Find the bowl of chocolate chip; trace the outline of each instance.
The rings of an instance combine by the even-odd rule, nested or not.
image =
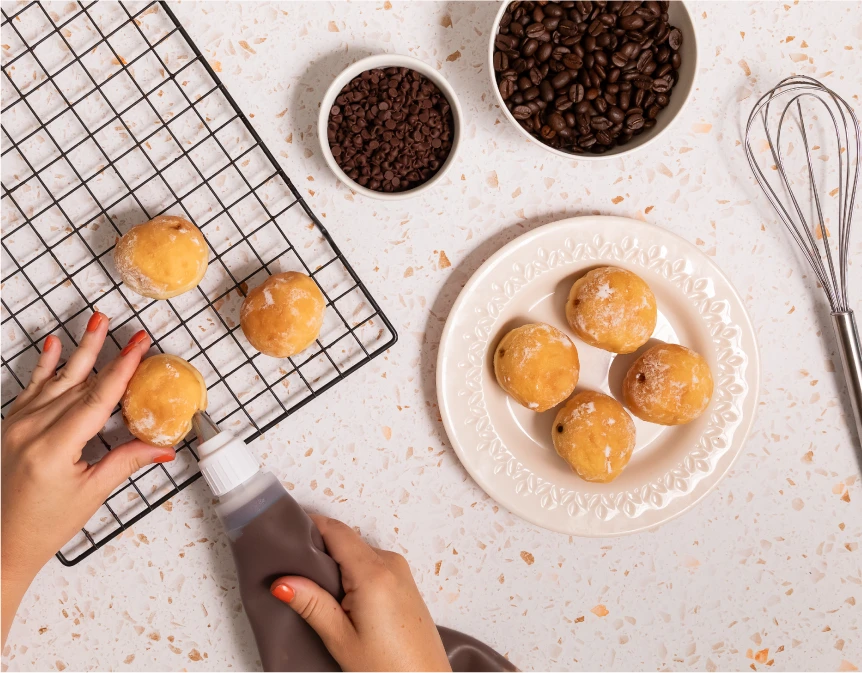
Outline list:
[[[504,115],[525,135],[553,153],[569,158],[592,159],[621,155],[649,145],[670,128],[693,92],[697,68],[696,32],[689,12],[683,1],[622,1],[592,0],[550,2],[516,0],[500,6],[489,43],[489,70],[497,98]]]
[[[452,164],[460,139],[462,113],[455,91],[438,72],[418,59],[397,55],[375,55],[361,60],[346,68],[333,82],[324,95],[318,122],[318,131],[324,158],[337,177],[355,192],[374,198],[390,200],[407,198],[426,191],[439,182]]]

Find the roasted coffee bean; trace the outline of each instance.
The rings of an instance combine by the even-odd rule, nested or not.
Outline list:
[[[623,110],[616,106],[611,106],[607,111],[607,116],[615,125],[625,120],[625,114]]]
[[[575,71],[579,70],[583,65],[583,59],[575,53],[566,54],[561,60],[563,64],[566,68],[570,70]]]
[[[628,61],[628,58],[622,50],[613,53],[611,60],[614,66],[621,68],[625,66]]]
[[[656,118],[669,103],[672,88],[679,79],[681,31],[668,23],[669,2],[662,0],[614,0],[541,2],[534,0],[512,1],[502,16],[494,44],[493,67],[502,100],[524,129],[553,147],[574,152],[604,152],[653,126]],[[352,147],[367,146],[370,134],[352,112],[353,99],[338,102],[347,128],[355,129]],[[387,143],[402,139],[387,127],[405,120],[380,107],[378,99],[373,101],[372,119],[388,132]],[[398,94],[399,81],[390,87],[386,73],[384,85]],[[352,168],[364,178],[361,158]],[[393,152],[386,149],[386,158]]]
[[[565,70],[558,73],[552,78],[550,82],[553,87],[558,90],[564,89],[569,83],[571,79],[571,72]]]
[[[548,124],[554,131],[558,132],[566,127],[566,122],[562,115],[558,113],[552,113],[548,118]]]
[[[525,31],[527,36],[530,38],[537,38],[543,34],[546,29],[544,25],[540,23],[536,22],[537,23],[532,23],[526,27]]]
[[[636,131],[642,128],[644,124],[645,120],[640,114],[636,114],[630,116],[626,118],[625,125],[628,130],[632,131]]]
[[[605,130],[609,129],[613,125],[611,121],[605,117],[601,116],[593,116],[590,121],[590,127],[594,130]]]
[[[580,103],[584,99],[585,95],[585,89],[583,85],[579,83],[575,83],[570,86],[569,91],[569,98],[575,103]]]
[[[618,104],[621,109],[625,111],[629,108],[630,104],[630,93],[627,91],[621,91],[618,98]]]
[[[632,14],[621,18],[618,23],[619,27],[627,31],[638,30],[644,26],[644,20],[636,14]]]
[[[652,59],[652,53],[648,50],[642,51],[637,60],[636,68],[639,72],[643,73],[648,64]]]
[[[670,91],[672,87],[672,82],[666,78],[660,78],[652,81],[652,90],[657,93],[666,93]]]
[[[538,61],[543,62],[547,61],[550,57],[552,53],[553,49],[552,45],[546,42],[540,45],[536,51],[536,57]]]
[[[673,69],[671,63],[665,63],[658,67],[654,73],[655,78],[661,78],[667,76]]]
[[[428,181],[445,162],[451,150],[454,133],[454,123],[449,102],[436,86],[421,74],[408,68],[390,67],[365,71],[351,81],[342,89],[330,111],[327,136],[332,154],[336,162],[349,177],[372,190],[386,192],[399,192],[412,189]],[[499,86],[508,106],[514,93],[515,83],[511,78],[501,78]]]

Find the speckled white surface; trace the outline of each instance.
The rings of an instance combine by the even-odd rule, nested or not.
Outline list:
[[[830,330],[827,311],[749,175],[740,144],[740,127],[756,94],[790,72],[815,74],[861,107],[862,3],[781,3],[694,3],[703,63],[697,90],[673,137],[631,158],[590,165],[553,158],[509,128],[492,102],[485,62],[486,39],[496,7],[493,3],[179,3],[174,9],[270,147],[302,189],[397,328],[401,339],[392,350],[252,445],[303,505],[358,525],[370,541],[406,554],[437,622],[467,631],[502,650],[522,669],[855,669],[862,664],[858,601],[862,602],[860,487],[836,352],[819,334]],[[728,478],[697,509],[653,532],[612,540],[573,539],[537,529],[498,507],[468,477],[451,450],[438,415],[433,379],[437,346],[446,314],[469,275],[500,245],[543,223],[584,212],[626,215],[658,223],[694,242],[713,256],[740,290],[753,319],[764,359],[760,409],[751,438]],[[38,576],[21,607],[3,656],[3,670],[84,669],[257,669],[260,663],[239,600],[233,563],[204,485],[200,481],[92,557],[70,570],[53,561]],[[444,185],[421,199],[389,204],[353,197],[323,165],[314,130],[319,100],[333,75],[356,58],[379,51],[408,53],[438,66],[458,91],[467,121],[463,150]],[[851,253],[855,308],[862,308],[862,238],[857,230]]]

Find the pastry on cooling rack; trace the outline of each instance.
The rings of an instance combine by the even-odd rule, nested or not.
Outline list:
[[[584,391],[572,397],[557,414],[552,431],[553,444],[557,452],[581,478],[587,481],[605,483],[614,480],[628,464],[635,446],[636,433],[634,423],[619,402],[605,394],[591,391]]]
[[[505,391],[522,406],[537,412],[546,411],[566,399],[573,392],[579,378],[580,366],[577,349],[569,337],[555,327],[542,323],[523,325],[508,332],[499,343],[494,354],[494,371],[498,382]]]
[[[120,238],[114,250],[114,258],[117,269],[124,283],[140,295],[156,299],[168,299],[195,288],[204,277],[208,263],[208,249],[205,239],[198,228],[181,217],[162,215],[142,224],[136,225]]]
[[[637,275],[624,269],[615,267],[602,267],[590,271],[575,282],[570,292],[566,306],[566,316],[570,326],[580,339],[589,345],[616,353],[632,353],[647,342],[655,329],[657,317],[656,300],[648,285]]]
[[[705,358],[691,349],[675,344],[660,344],[648,350],[636,360],[627,373],[623,383],[623,398],[634,415],[643,420],[663,425],[676,425],[688,423],[699,417],[708,407],[713,391],[713,378],[708,364]]]
[[[131,379],[121,402],[123,418],[130,432],[139,439],[152,445],[166,447],[173,446],[180,442],[192,428],[192,419],[195,411],[207,409],[207,389],[204,379],[195,367],[180,357],[167,354],[157,354],[142,361]]]
[[[326,304],[324,296],[313,279],[299,272],[285,272],[270,276],[260,285],[250,290],[241,307],[240,315],[242,331],[253,347],[267,355],[279,358],[291,357],[309,347],[317,338],[322,326]]]

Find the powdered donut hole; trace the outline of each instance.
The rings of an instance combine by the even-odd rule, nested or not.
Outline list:
[[[635,416],[646,421],[663,425],[676,425],[688,423],[699,417],[708,407],[713,391],[713,378],[708,364],[702,356],[689,348],[674,344],[659,344],[645,352],[629,369],[623,383],[623,396],[626,404]]]
[[[566,317],[571,328],[583,341],[592,346],[616,353],[631,353],[647,342],[655,329],[657,317],[656,300],[648,285],[637,275],[624,269],[613,267],[602,267],[589,272],[575,282],[570,292],[566,306]]]
[[[557,452],[581,478],[587,481],[604,483],[612,481],[618,476],[629,462],[635,446],[636,431],[634,423],[621,404],[609,396],[594,391],[586,391],[573,396],[557,414],[552,431],[553,444]]]
[[[117,242],[114,252],[115,264],[123,282],[140,295],[156,299],[167,299],[181,294],[196,287],[204,277],[208,263],[208,251],[206,242],[200,230],[184,218],[164,215],[132,228]]]
[[[567,398],[573,392],[579,377],[579,360],[577,350],[570,338],[558,329],[543,323],[523,325],[507,333],[497,346],[494,356],[494,369],[496,378],[502,389],[523,406],[533,411],[542,412],[555,406]]]
[[[279,358],[290,357],[302,351],[313,343],[318,336],[323,323],[325,308],[325,298],[315,282],[307,275],[297,272],[286,272],[270,276],[266,281],[249,292],[242,305],[240,315],[242,331],[253,347],[267,355]]]
[[[195,367],[183,359],[170,354],[158,354],[143,360],[132,377],[121,401],[123,418],[130,432],[139,439],[154,446],[170,447],[180,442],[192,428],[192,417],[196,411],[207,409],[207,389],[204,379]]]

